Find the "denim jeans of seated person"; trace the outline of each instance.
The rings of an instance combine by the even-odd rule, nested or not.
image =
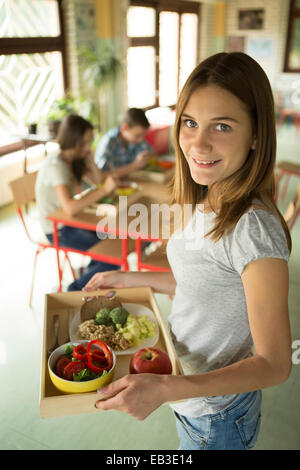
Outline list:
[[[259,433],[261,418],[261,411],[262,392],[259,390],[251,392],[240,394],[236,400],[227,408],[215,414],[210,414],[204,415],[198,418],[193,418],[180,415],[175,412],[176,421],[176,425],[180,441],[180,445],[179,450],[244,450],[251,449],[255,444]]]
[[[58,230],[59,242],[60,246],[72,248],[84,251],[86,251],[101,240],[98,237],[96,232],[88,230],[81,229],[76,227],[65,226]],[[53,244],[53,233],[46,235],[49,241]]]
[[[67,287],[67,291],[78,291],[83,289],[83,288],[92,277],[95,274],[99,272],[118,270],[119,270],[121,266],[108,263],[97,261],[91,260],[94,261],[90,263],[85,273],[80,277],[74,281]]]
[[[84,251],[86,251],[100,241],[100,240],[95,232],[74,227],[65,226],[58,231],[60,247],[61,246],[72,248]],[[120,269],[120,265],[117,265],[99,261],[91,260],[83,275],[70,284],[67,289],[69,291],[77,291],[82,289],[95,273]],[[53,243],[53,234],[47,234],[48,240]]]

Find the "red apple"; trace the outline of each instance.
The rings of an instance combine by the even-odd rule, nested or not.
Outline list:
[[[130,374],[141,373],[172,374],[172,365],[169,357],[167,353],[157,348],[147,347],[149,348],[143,348],[135,352],[131,359],[130,364]]]

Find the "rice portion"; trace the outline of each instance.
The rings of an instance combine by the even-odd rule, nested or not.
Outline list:
[[[79,325],[78,332],[77,332],[81,339],[92,340],[98,339],[98,340],[102,341],[115,350],[118,351],[126,350],[132,346],[131,342],[124,338],[122,334],[115,330],[113,326],[98,325],[94,320],[87,320]]]

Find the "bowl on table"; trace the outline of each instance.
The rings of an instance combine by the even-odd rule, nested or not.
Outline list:
[[[113,364],[110,370],[102,377],[90,380],[77,382],[64,379],[58,376],[55,372],[55,366],[59,358],[65,354],[66,346],[77,346],[79,343],[69,343],[64,344],[60,346],[52,352],[48,360],[48,369],[51,380],[55,387],[61,391],[67,393],[82,393],[94,391],[106,385],[111,382],[114,376],[116,361],[116,356],[113,350],[107,345],[108,349],[112,352],[113,358]],[[86,345],[90,342],[86,341]],[[82,341],[80,344],[85,344]]]
[[[172,167],[176,164],[172,161],[164,160],[159,160],[158,163],[159,167],[163,169],[169,169],[174,168]]]
[[[125,182],[125,181],[119,183],[117,188],[116,189],[117,194],[120,196],[129,196],[134,193],[137,189],[138,187],[136,183],[134,182]]]

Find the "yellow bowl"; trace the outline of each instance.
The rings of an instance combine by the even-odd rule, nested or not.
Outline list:
[[[113,365],[106,375],[92,380],[87,381],[77,382],[66,380],[62,378],[55,374],[54,370],[56,363],[60,356],[64,355],[66,346],[71,345],[76,346],[80,343],[67,343],[60,346],[52,352],[48,360],[48,369],[50,377],[55,387],[61,391],[67,393],[82,393],[94,391],[106,385],[112,381],[114,375],[116,362],[116,357],[114,351],[109,347],[113,355]],[[82,341],[80,344],[88,344],[88,341],[84,342]]]
[[[122,188],[117,188],[117,192],[119,196],[128,196],[134,193],[135,192],[135,188],[132,187],[128,188],[124,188],[120,187]]]

